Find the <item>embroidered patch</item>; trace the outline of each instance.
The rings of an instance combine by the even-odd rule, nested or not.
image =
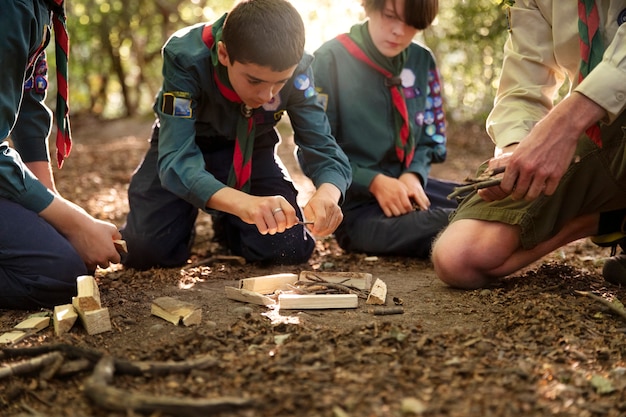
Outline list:
[[[294,80],[294,86],[299,90],[303,91],[309,88],[311,84],[311,82],[308,76],[304,74],[299,74]]]
[[[191,110],[192,100],[189,93],[183,92],[168,92],[163,94],[162,113],[183,118],[192,118],[192,108]]]

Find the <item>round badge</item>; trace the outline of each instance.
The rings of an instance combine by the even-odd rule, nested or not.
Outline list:
[[[428,125],[425,127],[425,131],[426,135],[431,136],[435,135],[437,131],[435,125],[430,124],[432,125]]]
[[[302,90],[303,91],[310,87],[311,83],[309,77],[304,74],[299,74],[294,80],[294,85],[298,90]]]
[[[626,9],[623,9],[619,14],[617,20],[617,24],[621,26],[622,24],[626,22]]]

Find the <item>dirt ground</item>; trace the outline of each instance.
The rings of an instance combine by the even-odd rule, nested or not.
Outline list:
[[[456,291],[439,282],[429,262],[402,258],[368,258],[366,254],[343,254],[332,238],[319,239],[316,252],[308,264],[291,267],[265,267],[221,261],[184,269],[156,269],[140,272],[116,266],[95,272],[103,305],[109,309],[113,331],[89,336],[78,322],[68,334],[58,337],[50,327],[0,351],[0,416],[92,417],[167,416],[330,416],[334,417],[441,416],[626,416],[626,320],[611,309],[626,299],[626,290],[603,282],[600,271],[607,249],[598,249],[586,240],[577,241],[490,288],[476,291]],[[59,191],[97,217],[122,225],[127,212],[126,191],[130,175],[146,150],[151,120],[94,121],[74,119],[75,146],[63,169],[57,173]],[[401,300],[404,314],[374,316],[361,299],[357,309],[282,311],[226,299],[223,287],[234,286],[243,278],[304,270],[367,272],[387,283],[389,306],[394,298]],[[435,169],[432,175],[461,182],[492,150],[481,126],[454,126],[449,133],[449,161]],[[153,299],[168,295],[195,304],[202,309],[202,324],[192,326],[174,325],[149,313]],[[200,215],[192,263],[226,252],[211,241],[210,218]],[[0,330],[7,331],[35,311],[0,310]],[[25,372],[18,365],[23,362],[30,365],[52,353],[55,365]],[[287,135],[280,154],[288,158],[292,149]],[[294,178],[306,196],[307,184],[294,170]],[[101,358],[113,359],[109,369]]]

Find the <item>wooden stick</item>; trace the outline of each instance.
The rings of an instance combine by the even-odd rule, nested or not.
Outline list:
[[[448,199],[452,199],[463,194],[477,190],[491,187],[495,186],[500,185],[502,179],[500,178],[488,179],[490,180],[481,181],[463,186],[455,187],[453,192],[447,196]]]
[[[607,307],[616,314],[624,320],[626,320],[626,311],[624,308],[620,308],[610,301],[604,298],[587,291],[580,291],[576,290],[575,292],[580,295],[586,296],[591,298],[601,303]]]
[[[63,358],[60,352],[51,352],[26,360],[18,362],[14,364],[5,365],[0,368],[0,380],[10,376],[28,374],[50,366],[58,362],[58,360]]]

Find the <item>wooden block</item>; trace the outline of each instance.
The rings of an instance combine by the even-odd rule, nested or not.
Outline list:
[[[94,277],[87,275],[77,277],[77,296],[72,298],[72,303],[77,310],[82,311],[101,310],[101,304],[99,291]]]
[[[55,335],[60,335],[68,332],[72,328],[78,317],[78,315],[72,304],[65,304],[65,305],[54,306],[53,319],[53,323]]]
[[[376,279],[371,289],[365,304],[383,305],[386,302],[387,288],[386,284],[380,279]]]
[[[225,286],[226,297],[233,300],[254,304],[265,306],[271,305],[275,305],[276,301],[269,297],[262,294],[244,289],[241,289],[230,286]]]
[[[109,312],[107,308],[102,308],[97,310],[81,311],[77,309],[78,315],[80,319],[83,326],[89,335],[93,335],[113,330],[112,329],[110,319]]]
[[[14,328],[20,330],[25,330],[23,331],[31,330],[36,332],[48,327],[50,322],[50,317],[46,316],[47,317],[42,317],[34,316],[36,317],[31,317],[17,324]]]
[[[151,307],[151,314],[162,318],[176,325],[182,322],[186,326],[188,326],[201,323],[201,309],[190,303],[178,300],[171,297],[161,297],[154,300]]]
[[[281,310],[286,309],[329,309],[350,308],[354,308],[358,307],[358,298],[356,294],[291,294],[286,293],[278,295],[278,299],[279,305]]]
[[[126,241],[124,240],[118,239],[120,240],[114,240],[113,242],[116,249],[120,254],[128,252],[127,247]]]
[[[344,285],[351,286],[361,290],[370,290],[373,281],[372,274],[368,273],[350,272],[325,272],[305,271],[301,271],[299,276],[301,281],[314,281],[318,278],[331,283],[340,283]]]
[[[294,284],[298,279],[298,275],[290,273],[283,273],[281,274],[277,274],[241,279],[239,283],[239,288],[262,294],[272,294],[278,290],[284,290],[289,288],[289,284]]]
[[[9,344],[16,343],[24,339],[28,334],[26,332],[18,330],[14,330],[0,335],[0,344]]]

